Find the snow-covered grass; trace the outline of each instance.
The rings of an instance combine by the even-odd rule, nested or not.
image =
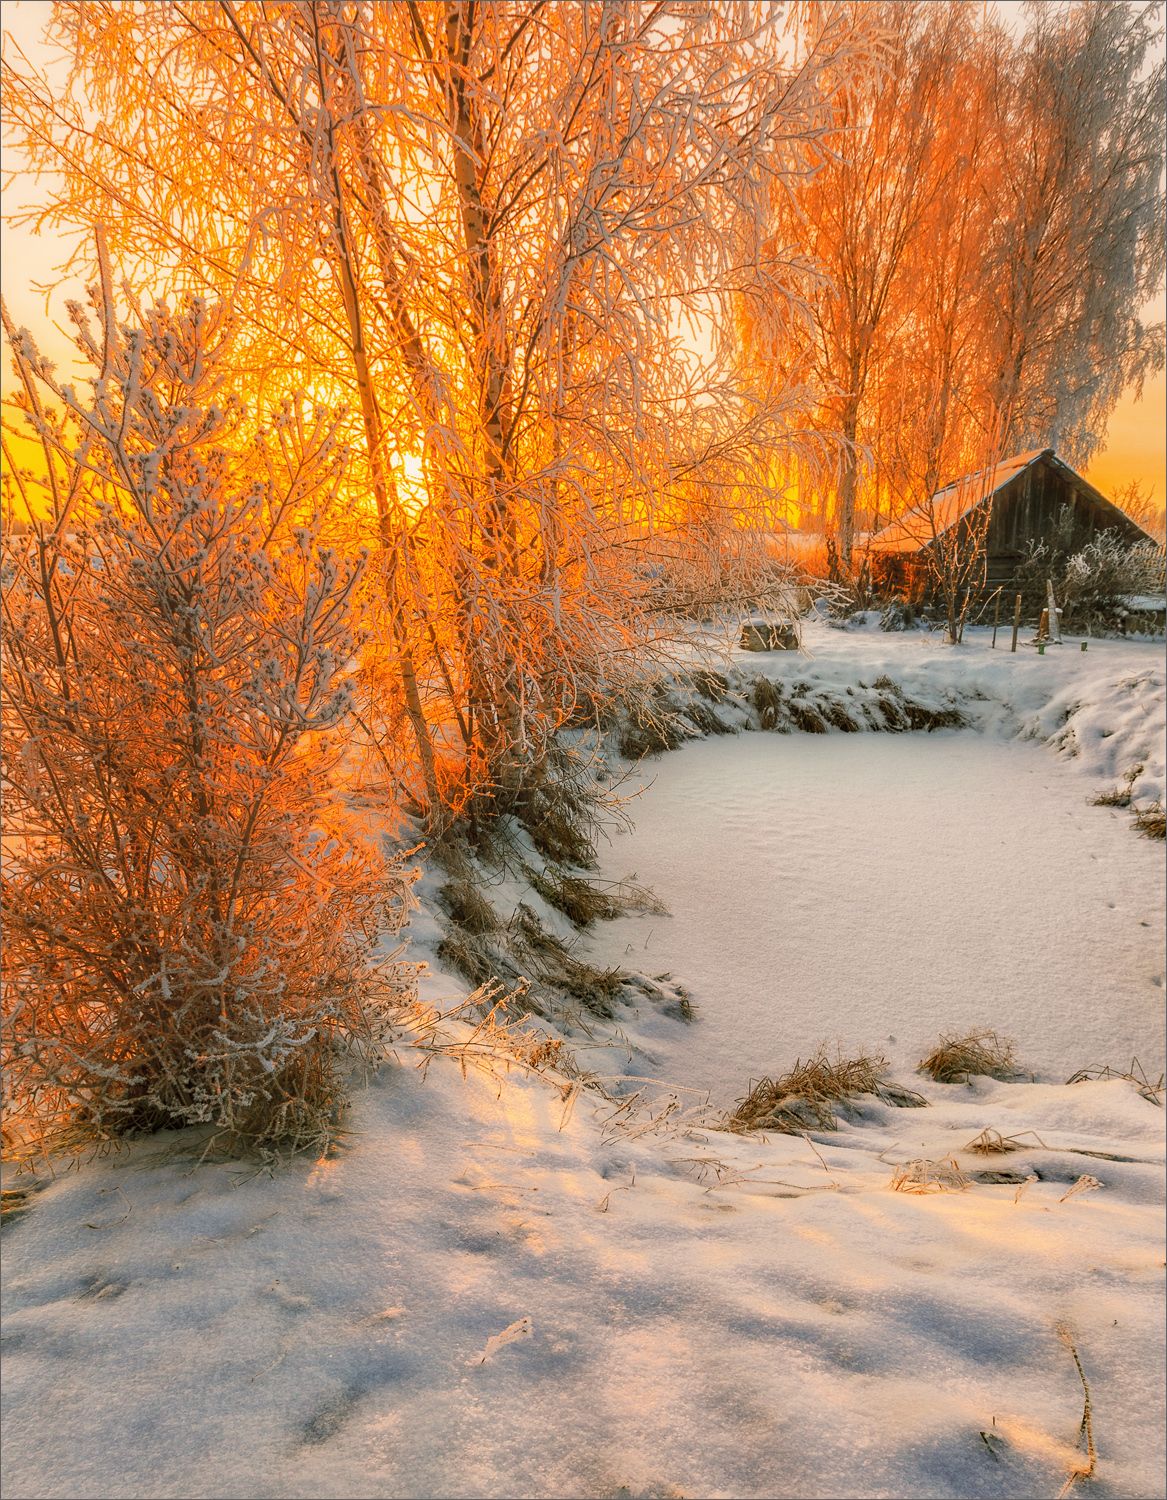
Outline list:
[[[1163,665],[1155,646],[1091,643],[1089,652],[991,658],[980,637],[954,652],[925,637],[827,631],[810,632],[811,657],[733,657],[726,677],[765,672],[793,696],[875,701],[884,675],[919,700],[954,706],[983,734],[713,738],[642,766],[658,779],[632,811],[640,839],[653,819],[702,862],[705,903],[727,929],[751,877],[746,861],[779,840],[785,906],[807,904],[771,956],[769,980],[810,961],[806,934],[829,915],[828,961],[858,963],[839,935],[869,922],[873,864],[848,857],[857,846],[900,848],[909,883],[888,895],[883,928],[912,919],[919,950],[882,992],[916,991],[915,1032],[897,1055],[868,982],[852,1026],[840,998],[789,990],[783,1024],[815,1034],[811,1003],[836,1006],[817,1034],[886,1045],[898,1079],[927,1098],[927,1108],[901,1109],[871,1098],[813,1136],[731,1135],[690,1104],[616,1102],[556,1074],[463,1070],[457,1057],[401,1051],[357,1098],[338,1154],[266,1172],[238,1163],[195,1163],[188,1141],[157,1138],[54,1179],[5,1230],[5,1494],[12,1496],[1055,1496],[1081,1461],[1082,1387],[1067,1340],[1073,1340],[1090,1386],[1099,1496],[1161,1495],[1163,1111],[1123,1080],[1062,1084],[1057,1065],[1126,1062],[1129,973],[1161,931],[1161,849],[1132,834],[1127,813],[1088,805],[1088,795],[1143,762],[1136,801],[1163,791]],[[1058,986],[1021,986],[1011,1017],[978,1003],[951,1015],[961,930],[932,914],[987,917],[985,881],[1003,830],[1015,857],[1035,843],[1045,855],[1003,880],[1028,936],[1056,966],[1066,945],[1086,964],[1096,941],[1111,954],[1090,972],[1109,1031],[1090,1035]],[[1042,1081],[936,1083],[908,1072],[909,1062],[965,1016],[1010,1032]],[[704,994],[696,1023],[623,1010],[637,1072],[646,1052],[724,1067],[726,1083],[794,1060],[759,1056],[758,1031],[733,1066],[710,1044],[718,995]],[[845,805],[903,774],[917,779],[914,819],[879,814],[858,831]],[[742,965],[763,934],[760,919],[716,954],[725,998],[746,1005]],[[687,765],[721,756],[724,819],[702,821],[706,792],[682,793]],[[514,870],[488,892],[497,909],[524,900],[550,925],[560,919]],[[413,932],[419,953],[432,953],[441,934],[431,871]],[[436,969],[421,982],[426,1000],[456,1002],[466,987]],[[673,891],[674,915],[630,919],[656,927],[649,951],[689,922]],[[941,830],[963,791],[974,806],[947,856]],[[732,815],[742,835],[736,884],[723,878]],[[989,990],[981,947],[964,945],[970,984]],[[993,1156],[969,1149],[986,1130],[1018,1147]],[[802,810],[786,769],[823,787]],[[719,711],[744,723],[751,715],[735,685]],[[619,1050],[594,1047],[584,1060],[624,1067]],[[987,794],[1008,804],[1010,823],[984,813]],[[783,773],[757,785],[755,760]],[[817,837],[815,819],[835,819],[831,839]],[[901,957],[885,942],[876,970]]]

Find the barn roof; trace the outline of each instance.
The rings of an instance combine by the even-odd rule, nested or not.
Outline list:
[[[990,470],[984,470],[965,476],[936,492],[930,502],[913,508],[870,539],[870,550],[899,553],[919,551],[949,529],[983,501],[998,492],[1032,464],[1043,458],[1054,458],[1053,450],[1047,448],[1023,453],[1003,460]]]

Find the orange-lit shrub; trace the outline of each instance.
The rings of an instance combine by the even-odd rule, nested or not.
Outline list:
[[[337,820],[329,776],[335,753],[327,735],[350,710],[351,600],[361,568],[315,545],[315,518],[327,507],[344,463],[326,421],[288,406],[258,439],[242,437],[238,410],[217,386],[219,318],[196,301],[178,315],[155,309],[134,328],[117,327],[105,296],[104,340],[81,334],[100,371],[88,401],[56,382],[27,337],[6,324],[26,415],[37,434],[38,464],[6,475],[3,609],[5,834],[3,869],[6,1105],[20,1143],[190,1124],[211,1127],[233,1141],[304,1144],[320,1138],[339,1107],[338,1043],[372,1039],[406,972],[371,960],[376,934],[399,923],[408,903],[409,877],[353,843]],[[32,521],[15,525],[18,501]]]

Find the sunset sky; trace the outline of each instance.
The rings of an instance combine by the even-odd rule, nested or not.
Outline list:
[[[1159,506],[1167,499],[1167,377],[1160,371],[1146,382],[1141,398],[1129,389],[1111,415],[1105,446],[1086,468],[1086,477],[1106,494],[1112,494],[1134,481],[1149,489]],[[54,280],[57,266],[68,256],[68,247],[56,238],[38,236],[26,227],[3,223],[2,288],[15,322],[29,326],[45,352],[64,365],[71,356],[71,344],[61,329],[67,321],[63,304],[82,290],[77,282],[61,285],[47,299],[40,287]],[[39,40],[49,8],[48,0],[0,0],[5,46],[9,37],[42,66],[51,62],[53,54]],[[10,148],[4,152],[5,185],[4,206],[6,216],[37,201],[37,186],[32,180],[6,176],[19,170],[18,153]],[[998,0],[997,7],[1013,24],[1023,24],[1020,0]],[[1167,317],[1167,295],[1161,294],[1147,309],[1147,316],[1158,321]],[[10,375],[5,365],[3,379],[6,388]]]

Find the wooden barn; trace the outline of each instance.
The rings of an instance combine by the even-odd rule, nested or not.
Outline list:
[[[916,508],[869,539],[873,572],[885,586],[917,595],[924,588],[929,548],[959,525],[967,527],[982,505],[991,507],[986,539],[986,591],[1009,585],[1032,544],[1052,541],[1065,507],[1071,507],[1074,519],[1071,550],[1076,550],[1102,532],[1113,532],[1130,544],[1153,540],[1141,527],[1047,448],[1009,457],[990,472],[966,476],[934,494],[930,503]]]

